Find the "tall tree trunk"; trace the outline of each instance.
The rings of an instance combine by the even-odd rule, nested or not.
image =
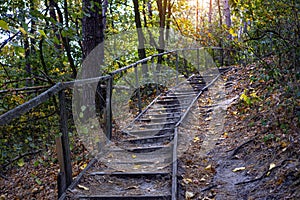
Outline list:
[[[196,0],[196,32],[198,35],[199,31],[199,0]]]
[[[211,25],[212,21],[212,14],[213,8],[212,10],[213,0],[210,0],[209,3],[209,11],[208,16],[209,30],[211,32],[212,23]]]
[[[99,44],[104,41],[104,29],[103,24],[102,15],[100,15],[100,11],[101,9],[96,5],[101,5],[102,1],[103,0],[83,0],[83,10],[84,14],[82,20],[83,45],[83,59],[85,59],[90,52]],[[103,51],[103,54],[99,56],[103,57],[104,53]],[[93,2],[93,8],[91,2]]]
[[[108,0],[103,0],[102,9],[102,18],[103,30],[107,29],[106,28],[107,18],[106,20],[106,15],[108,7]]]
[[[164,52],[165,44],[164,32],[165,28],[166,11],[167,5],[167,1],[169,0],[156,0],[159,13],[159,18],[160,20],[159,25],[160,23],[159,38],[159,46],[158,53],[160,53]],[[162,56],[160,56],[159,55],[158,60],[157,70],[160,71],[160,65],[162,62]]]
[[[231,14],[230,9],[229,0],[224,0],[224,9],[225,23],[227,27],[228,30],[231,26]],[[232,39],[232,35],[230,33],[228,36],[228,39]]]
[[[153,15],[152,12],[152,8],[151,1],[145,2],[147,1],[143,0],[143,14],[144,22],[144,26],[146,29],[149,35],[149,36],[150,41],[149,42],[151,46],[155,47],[155,49],[158,49],[158,46],[151,32],[148,28],[148,25],[146,12],[146,8],[145,8],[147,4],[148,12],[148,17],[151,22],[152,20]],[[151,24],[152,26],[152,23]]]
[[[77,74],[77,70],[75,64],[74,65],[74,60],[72,56],[71,51],[70,41],[68,37],[62,36],[62,30],[61,28],[60,33],[61,37],[64,49],[65,49],[72,73],[71,78],[76,78]],[[65,22],[63,19],[63,15],[57,3],[55,4],[56,10],[58,14],[60,21],[61,24],[65,23],[66,28],[70,27],[69,26],[68,21],[68,5],[67,0],[64,0],[64,10]]]
[[[135,19],[135,23],[137,31],[138,37],[138,51],[139,59],[147,58],[146,57],[145,44],[145,38],[142,29],[141,19],[139,9],[139,5],[138,0],[133,0],[134,7]],[[148,62],[144,63],[143,64],[142,70],[143,74],[147,76],[148,70],[147,63]]]
[[[169,0],[168,3],[167,17],[166,20],[166,41],[169,41],[170,25],[171,21],[172,7],[171,0]]]
[[[83,10],[82,27],[83,40],[82,44],[83,48],[83,67],[82,65],[83,70],[81,74],[81,78],[86,79],[86,78],[99,77],[101,74],[101,68],[104,64],[104,21],[103,17],[106,13],[102,13],[103,7],[102,0],[83,0],[82,3]],[[99,81],[98,83],[84,84],[83,89],[82,100],[87,108],[84,112],[85,122],[90,118],[97,117],[92,113],[95,113],[94,108],[100,117],[99,121],[104,122],[100,125],[105,128],[104,124],[106,123],[105,119],[106,97],[106,90],[100,87],[107,82],[104,81]],[[91,52],[96,48],[97,48],[95,52]]]
[[[222,24],[223,26],[222,19],[222,14],[221,9],[220,0],[217,0],[217,4],[219,16],[219,25],[222,30]]]
[[[217,0],[217,4],[219,16],[219,25],[222,32],[223,27],[222,29],[223,22],[222,24],[222,16],[221,9],[220,0]],[[224,62],[223,51],[223,50],[220,51],[221,57],[220,55],[221,59],[220,62],[222,66]],[[223,42],[222,38],[220,38],[219,43],[219,47],[223,48],[221,47],[223,47]]]

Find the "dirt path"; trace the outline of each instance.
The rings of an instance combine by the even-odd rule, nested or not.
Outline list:
[[[253,199],[300,199],[300,157],[299,150],[300,144],[299,127],[296,120],[291,113],[287,115],[286,110],[277,108],[281,106],[273,95],[277,95],[278,99],[285,98],[284,94],[280,94],[281,89],[267,90],[273,84],[259,80],[252,82],[249,77],[256,76],[259,71],[255,66],[236,67],[223,76],[225,97],[221,102],[213,90],[206,92],[203,99],[199,101],[199,122],[195,123],[193,127],[201,127],[188,149],[180,159],[181,172],[180,189],[181,199],[214,199],[218,200]],[[275,123],[274,116],[286,124],[288,130]],[[255,103],[249,105],[244,102],[243,94]],[[213,124],[222,122],[220,118],[223,118],[224,126],[214,126]],[[250,91],[252,93],[244,93],[245,89]],[[265,99],[260,99],[261,95]],[[226,115],[221,115],[222,111]]]

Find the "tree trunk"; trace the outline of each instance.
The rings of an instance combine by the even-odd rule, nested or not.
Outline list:
[[[135,19],[135,23],[137,31],[138,37],[138,51],[139,59],[141,59],[146,58],[145,43],[145,38],[142,29],[141,19],[139,9],[139,5],[138,0],[133,0],[134,7]],[[145,63],[143,63],[142,71],[143,75],[145,75],[147,76],[148,71],[147,62]]]
[[[106,28],[106,25],[107,21],[106,16],[108,5],[108,0],[103,0],[102,13],[102,18],[103,30],[107,29]]]
[[[167,41],[169,40],[170,26],[171,21],[172,7],[171,1],[169,0],[168,3],[168,9],[166,23],[166,41]]]
[[[83,59],[85,59],[90,52],[99,44],[104,41],[104,29],[103,24],[102,15],[100,15],[100,11],[101,9],[96,5],[101,5],[102,1],[103,0],[83,0],[83,10],[84,14],[82,20],[83,45]],[[93,7],[91,6],[91,2],[93,2]],[[103,57],[104,53],[103,51],[103,54],[99,56]]]
[[[228,30],[231,26],[231,16],[230,9],[229,0],[224,0],[224,10],[225,22]],[[232,35],[230,33],[228,36],[228,39],[232,39]]]
[[[209,30],[211,32],[212,23],[211,25],[212,19],[212,6],[213,2],[212,1],[214,0],[210,0],[209,3],[209,11],[208,16]]]
[[[222,24],[223,26],[222,20],[222,16],[221,9],[220,0],[217,0],[217,4],[219,16],[219,25],[222,30]]]
[[[196,32],[198,35],[199,31],[199,0],[196,0]]]
[[[156,0],[159,13],[159,18],[160,20],[159,25],[160,23],[159,38],[159,46],[158,53],[160,53],[164,52],[165,44],[164,32],[165,28],[166,11],[167,5],[167,1],[169,0]],[[162,57],[160,56],[159,55],[158,60],[157,70],[160,71],[160,65],[162,62]]]
[[[83,44],[82,42],[83,50],[83,57],[82,72],[80,78],[84,79],[89,78],[97,77],[101,76],[101,68],[104,64],[104,22],[107,22],[102,18],[107,14],[101,12],[105,11],[106,13],[106,8],[103,8],[102,0],[83,0],[83,13],[82,24]],[[87,108],[84,112],[84,117],[83,121],[88,121],[88,119],[96,117],[93,113],[98,112],[101,122],[105,117],[104,113],[106,106],[106,90],[101,88],[101,84],[105,84],[105,81],[100,81],[97,83],[91,83],[83,85],[83,93],[81,97],[80,101],[84,102],[84,104]],[[95,49],[94,53],[92,51]],[[106,123],[104,120],[104,124]]]

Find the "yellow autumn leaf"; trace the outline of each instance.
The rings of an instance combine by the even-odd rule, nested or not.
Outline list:
[[[86,168],[87,164],[88,163],[84,163],[81,167],[80,165],[80,169],[82,170]]]
[[[269,170],[271,170],[277,166],[273,163],[271,163],[269,167]]]
[[[223,135],[224,138],[228,138],[228,133],[226,131]]]
[[[137,157],[134,153],[132,156],[133,160],[134,159]]]
[[[189,184],[189,183],[193,182],[192,179],[188,178],[184,178],[186,179],[183,179],[183,181],[185,184]]]
[[[82,185],[78,184],[78,188],[88,191],[89,189],[89,188]]]
[[[212,165],[207,165],[209,166],[205,167],[205,170],[211,170],[212,169]]]
[[[236,37],[237,35],[234,30],[233,28],[230,28],[229,32],[232,36]]]
[[[234,172],[241,171],[247,169],[244,167],[239,167],[232,170]]]
[[[141,165],[134,165],[133,169],[140,169],[141,167]]]
[[[195,137],[193,141],[196,142],[200,140],[198,136],[196,137]]]

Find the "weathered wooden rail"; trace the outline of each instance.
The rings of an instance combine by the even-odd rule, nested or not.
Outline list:
[[[114,87],[113,82],[115,76],[125,72],[128,70],[133,68],[136,74],[136,87],[139,88],[139,82],[137,74],[137,69],[141,67],[145,62],[149,62],[154,65],[155,58],[170,55],[175,55],[176,79],[176,83],[178,83],[179,72],[178,74],[179,66],[179,54],[182,53],[183,58],[186,62],[184,52],[191,51],[197,51],[196,69],[200,69],[200,56],[199,51],[202,49],[207,49],[213,52],[213,56],[217,54],[216,52],[221,52],[218,59],[220,64],[223,65],[224,59],[224,49],[216,47],[211,48],[195,48],[175,50],[153,55],[130,65],[114,71],[104,76],[91,78],[87,79],[61,83],[58,83],[34,98],[23,104],[5,113],[0,116],[0,126],[8,124],[13,120],[28,112],[32,109],[45,102],[54,96],[58,96],[59,102],[59,108],[61,136],[56,139],[57,151],[60,168],[60,171],[58,177],[58,185],[59,197],[65,192],[68,187],[72,187],[72,181],[74,184],[72,177],[72,171],[70,151],[67,119],[65,90],[68,89],[73,88],[75,84],[82,82],[84,84],[95,81],[102,81],[106,82],[106,135],[110,140],[112,133],[111,99],[112,93]],[[140,93],[138,91],[138,105],[140,113],[136,118],[135,121],[139,119],[151,106],[151,104],[144,110],[142,110]],[[181,116],[181,120],[177,121],[176,126],[179,126],[182,120],[186,116],[187,112],[186,112]],[[177,138],[176,133],[177,129],[175,128],[174,143],[174,151],[176,151],[176,142]],[[175,184],[171,193],[174,193],[172,199],[176,199],[176,188]],[[173,171],[172,180],[176,182],[176,171]],[[174,161],[173,170],[176,170],[176,165]],[[196,98],[189,104],[192,105],[197,98]],[[176,156],[175,152],[172,159],[174,160]],[[94,160],[89,165],[96,161]]]
[[[183,123],[191,109],[201,94],[219,78],[220,74],[216,74],[209,83],[206,83],[201,75],[193,75],[170,90],[162,93],[156,98],[127,126],[122,131],[127,137],[117,142],[119,148],[112,148],[108,147],[102,155],[98,159],[92,160],[86,169],[82,172],[68,189],[68,191],[61,196],[60,200],[67,199],[135,199],[144,200],[153,199],[157,200],[164,199],[168,199],[177,200],[177,150],[179,126]],[[104,180],[113,180],[110,182],[105,182],[98,183],[95,187],[95,182],[101,178]],[[90,191],[79,190],[79,186],[89,188]],[[109,166],[99,168],[97,166],[102,164]],[[115,159],[114,161],[107,161],[106,158]],[[144,170],[135,169],[137,165]],[[144,190],[147,185],[148,190]],[[116,187],[113,187],[114,183]]]

